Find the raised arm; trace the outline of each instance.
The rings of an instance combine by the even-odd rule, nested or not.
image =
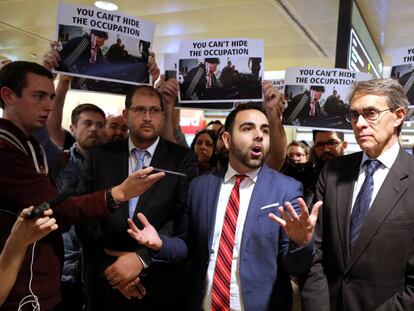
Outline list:
[[[47,127],[49,134],[51,140],[54,144],[63,148],[65,140],[65,133],[62,127],[62,120],[64,104],[67,93],[69,89],[71,80],[72,78],[64,75],[60,75],[59,81],[56,90],[56,95],[54,101],[54,105],[52,110],[49,114],[47,122]],[[58,66],[60,60],[60,56],[56,49],[58,42],[52,42],[50,48],[43,57],[43,66],[51,71],[53,69]]]
[[[163,100],[163,104],[165,115],[165,120],[163,129],[161,135],[164,139],[168,140],[174,143],[177,143],[174,134],[174,109],[175,103],[178,95],[179,87],[179,82],[175,79],[170,79],[167,81],[161,80],[159,84],[159,89],[162,95]]]
[[[284,110],[284,95],[276,90],[271,84],[270,81],[263,81],[264,105],[270,128],[270,140],[269,153],[266,158],[266,164],[275,170],[279,170],[281,169],[286,156],[287,140],[285,131],[281,121],[281,116]]]

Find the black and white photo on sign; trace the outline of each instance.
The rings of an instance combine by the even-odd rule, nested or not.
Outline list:
[[[229,58],[182,59],[179,61],[179,78],[182,101],[190,100],[201,101],[213,100],[218,101],[230,101],[252,99],[261,99],[262,95],[261,85],[262,79],[260,74],[261,62],[261,58],[246,58],[233,59]]]
[[[94,90],[98,91],[103,88],[96,80],[102,80],[130,84],[149,84],[150,80],[147,64],[154,33],[155,24],[136,18],[118,13],[116,14],[90,8],[80,7],[61,3],[59,7],[58,32],[59,50],[61,59],[60,64],[54,71],[91,80],[85,80],[75,81],[74,85],[78,85],[80,89]],[[103,83],[105,88],[111,84]]]
[[[406,47],[397,50],[392,58],[391,78],[397,79],[402,86],[407,96],[410,103],[409,109],[412,110],[414,107],[414,47]],[[409,112],[406,118],[407,121],[412,121],[412,113]]]
[[[212,39],[201,41],[185,41],[180,44],[178,67],[178,78],[180,85],[179,101],[182,103],[201,102],[221,103],[225,102],[258,101],[262,101],[263,59],[263,41],[259,40],[234,38],[230,39]]]
[[[368,80],[371,76],[368,74],[355,72],[343,69],[311,68],[289,68],[286,70],[285,83],[285,91],[286,107],[283,116],[283,124],[298,127],[308,127],[326,129],[351,129],[351,124],[347,114],[349,110],[348,94],[355,82],[361,80]]]
[[[178,54],[176,53],[164,53],[164,71],[165,69],[164,76],[166,81],[171,78],[176,78],[177,74],[177,70]]]
[[[83,91],[104,93],[124,95],[129,93],[129,92],[135,85],[116,82],[112,82],[112,81],[92,79],[79,77],[74,77],[71,81],[70,86],[72,90],[76,90]]]

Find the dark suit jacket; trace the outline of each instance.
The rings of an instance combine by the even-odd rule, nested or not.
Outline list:
[[[181,270],[175,267],[161,263],[154,263],[145,273],[147,277],[143,276],[142,280],[148,292],[147,296],[141,300],[135,299],[128,301],[116,290],[111,289],[104,277],[104,270],[115,261],[114,257],[109,256],[104,253],[105,248],[121,251],[133,251],[139,254],[147,263],[151,264],[151,257],[147,249],[137,244],[127,233],[128,202],[124,202],[121,208],[98,223],[78,228],[78,234],[84,246],[88,264],[87,275],[87,283],[90,297],[94,310],[137,310],[137,306],[142,310],[156,310],[162,306],[167,306],[178,297],[174,292],[177,287],[176,281],[178,277],[173,274]],[[186,173],[188,178],[179,177],[168,174],[139,197],[134,219],[138,223],[136,216],[137,211],[144,213],[154,227],[169,234],[174,232],[187,197],[189,182],[197,173],[197,160],[195,155],[191,150],[161,139],[154,153],[151,163],[154,167]],[[120,183],[128,176],[128,141],[122,141],[103,145],[91,150],[88,154],[86,169],[78,190],[83,193],[111,187]]]
[[[314,246],[312,241],[307,247],[299,249],[295,248],[281,228],[268,218],[268,212],[279,214],[276,206],[266,208],[267,205],[278,203],[282,205],[285,201],[293,201],[302,195],[302,187],[298,182],[271,169],[264,164],[259,174],[250,201],[243,231],[240,258],[240,272],[243,300],[245,310],[254,311],[275,310],[290,310],[291,300],[291,287],[290,280],[287,274],[299,275],[306,272],[310,267]],[[211,251],[215,222],[217,204],[223,178],[224,172],[218,172],[201,176],[192,182],[189,193],[189,205],[186,211],[188,228],[181,236],[173,238],[162,237],[164,244],[157,258],[169,261],[179,261],[185,259],[190,253],[193,265],[192,274],[192,289],[190,310],[200,310],[204,293],[205,280]]]
[[[350,218],[353,190],[362,157],[361,152],[336,159],[325,165],[317,185],[318,198],[325,202],[319,215],[317,230],[317,256],[308,277],[304,282],[302,293],[304,310],[370,311],[375,310],[414,310],[414,193],[408,189],[414,185],[414,158],[401,149],[395,162],[388,174],[373,203],[352,255],[349,250],[349,236]]]

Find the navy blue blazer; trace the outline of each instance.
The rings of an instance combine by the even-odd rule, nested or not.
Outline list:
[[[292,290],[288,274],[300,275],[308,271],[311,265],[314,249],[313,240],[307,247],[297,248],[291,243],[283,230],[275,223],[269,219],[268,214],[272,212],[279,216],[277,205],[282,205],[287,201],[291,201],[298,210],[296,199],[303,195],[302,185],[295,180],[271,169],[265,164],[260,171],[251,197],[242,236],[240,259],[240,273],[244,308],[249,311],[280,310],[290,310]],[[184,210],[182,229],[180,235],[175,237],[162,236],[163,246],[155,258],[172,262],[178,262],[190,257],[192,263],[193,291],[190,310],[200,310],[204,293],[205,280],[211,251],[217,204],[224,173],[223,171],[197,177],[190,185],[188,205]]]

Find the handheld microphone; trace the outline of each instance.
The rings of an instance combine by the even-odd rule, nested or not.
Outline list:
[[[49,202],[43,202],[35,206],[30,213],[25,215],[25,218],[32,219],[39,217],[42,217],[45,210],[56,207],[58,205],[64,201],[69,197],[75,194],[75,190],[73,189],[68,188],[49,200]]]

